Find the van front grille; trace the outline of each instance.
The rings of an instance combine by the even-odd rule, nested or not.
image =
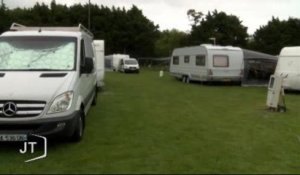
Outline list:
[[[45,107],[46,103],[47,102],[41,101],[33,101],[15,100],[1,100],[0,103],[0,118],[15,118],[34,117],[39,116],[43,111]]]

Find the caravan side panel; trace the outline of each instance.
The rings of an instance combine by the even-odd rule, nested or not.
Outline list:
[[[243,53],[241,49],[237,48],[229,48],[223,47],[225,48],[208,48],[208,64],[210,75],[209,74],[209,79],[213,81],[241,81],[242,77],[243,69]]]
[[[123,59],[129,58],[129,55],[121,54],[111,54],[113,55],[109,55],[105,56],[105,67],[111,69],[115,71],[118,71],[119,69],[120,64],[120,60]]]
[[[97,75],[97,87],[101,87],[104,86],[104,78],[105,74],[104,63],[104,40],[94,40],[93,45],[94,43],[95,57],[97,59],[95,59]]]
[[[199,81],[206,81],[207,79],[207,52],[205,48],[201,46],[197,46],[193,47],[179,48],[174,50],[172,56],[170,64],[170,74],[178,78],[182,78],[184,76],[188,76],[190,80]]]

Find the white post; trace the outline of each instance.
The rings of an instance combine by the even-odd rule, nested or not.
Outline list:
[[[160,78],[163,77],[164,73],[162,69],[159,73],[159,76]]]

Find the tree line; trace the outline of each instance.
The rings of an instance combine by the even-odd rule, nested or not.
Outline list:
[[[90,28],[96,39],[105,39],[105,48],[106,54],[119,53],[124,53],[129,54],[134,57],[160,57],[169,56],[174,48],[178,47],[196,45],[204,43],[211,43],[214,37],[219,45],[228,45],[237,46],[276,55],[280,52],[281,48],[288,46],[300,45],[300,20],[296,18],[290,18],[287,20],[280,20],[274,17],[265,25],[260,27],[251,37],[247,32],[247,27],[243,25],[239,17],[215,10],[206,14],[192,9],[187,12],[187,16],[191,22],[191,30],[189,33],[180,31],[175,29],[169,30],[159,31],[159,26],[147,18],[139,8],[133,5],[130,9],[115,7],[110,8],[102,5],[93,4],[89,5],[75,4],[69,7],[65,5],[58,4],[53,0],[49,7],[43,3],[37,3],[31,8],[24,8],[8,9],[4,4],[0,8],[0,33],[7,31],[12,23],[15,22],[25,25],[32,26],[75,26],[81,23],[88,28],[88,12],[90,8],[91,19]]]

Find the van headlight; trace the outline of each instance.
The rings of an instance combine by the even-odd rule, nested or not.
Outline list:
[[[48,111],[48,114],[50,114],[64,112],[70,109],[72,102],[73,96],[73,92],[71,91],[67,91],[69,92],[66,92],[56,97],[52,103]]]

